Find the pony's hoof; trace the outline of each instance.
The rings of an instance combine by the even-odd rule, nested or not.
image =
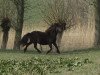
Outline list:
[[[40,51],[38,51],[38,53],[43,53]]]
[[[48,51],[46,54],[48,54],[50,52]]]
[[[38,52],[41,53],[43,52]]]
[[[24,52],[25,54],[26,50],[24,50]]]
[[[59,50],[57,53],[60,54]]]
[[[48,54],[48,53],[49,52],[45,53]]]

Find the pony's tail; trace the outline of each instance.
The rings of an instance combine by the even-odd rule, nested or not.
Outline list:
[[[31,33],[27,33],[27,37],[26,40],[27,38],[27,43],[31,42],[30,41]]]
[[[21,44],[26,44],[28,41],[29,36],[30,38],[31,33],[26,33],[28,34],[25,34],[19,42]]]

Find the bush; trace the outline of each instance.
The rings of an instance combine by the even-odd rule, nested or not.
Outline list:
[[[90,60],[85,59],[82,61],[79,60],[79,58],[70,59],[64,58],[58,58],[54,59],[44,58],[44,59],[36,57],[34,57],[29,60],[15,61],[17,60],[0,60],[0,75],[34,75],[32,74],[47,75],[49,73],[60,73],[62,68],[68,69],[70,71],[74,70],[76,67],[80,67],[84,65],[85,64],[91,63],[90,62]]]

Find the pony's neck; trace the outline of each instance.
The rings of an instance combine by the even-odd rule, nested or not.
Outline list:
[[[58,33],[56,30],[56,26],[57,28],[56,23],[54,26],[54,24],[50,26],[45,32],[48,36],[49,37],[56,37]]]
[[[58,33],[56,30],[50,30],[52,31],[47,31],[46,34],[50,37],[56,37]]]

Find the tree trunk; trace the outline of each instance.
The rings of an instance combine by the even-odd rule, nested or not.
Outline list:
[[[24,19],[24,10],[25,12],[24,8],[24,4],[25,0],[21,0],[17,2],[20,4],[16,4],[16,0],[15,3],[17,10],[17,26],[15,30],[16,31],[15,36],[14,45],[13,49],[16,50],[20,50],[20,46],[19,42],[21,39],[22,32]]]
[[[96,13],[96,26],[95,24],[96,31],[96,35],[95,38],[96,36],[95,41],[95,45],[98,46],[100,45],[100,0],[97,0],[97,4]]]
[[[60,49],[62,37],[63,36],[63,32],[59,33],[58,32],[57,39],[57,44],[59,49]]]
[[[22,30],[22,26],[21,29],[15,31],[15,36],[14,45],[13,49],[16,50],[20,50],[20,46],[19,41],[21,40]]]
[[[15,50],[20,50],[20,46],[19,42],[21,39],[22,31],[23,27],[23,23],[24,19],[23,21],[24,13],[19,13],[18,16],[18,22],[17,23],[18,27],[16,27],[15,32],[14,47],[12,48]]]
[[[3,32],[3,37],[2,42],[1,49],[6,49],[7,45],[9,32]]]

